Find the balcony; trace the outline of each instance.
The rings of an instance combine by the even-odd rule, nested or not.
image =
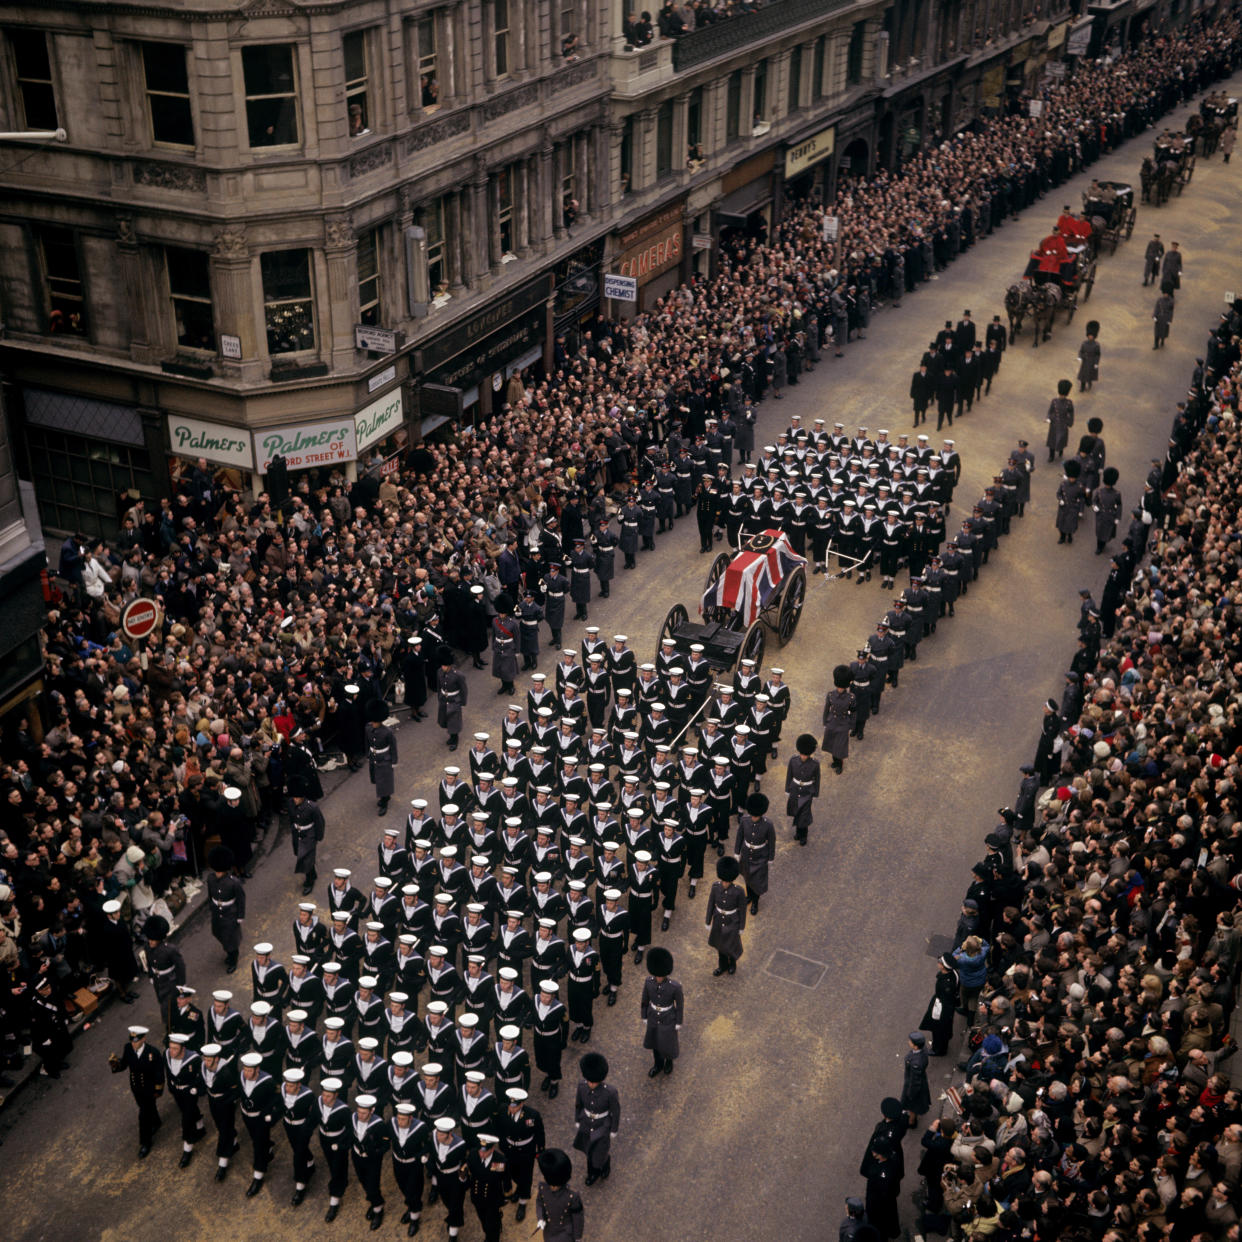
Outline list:
[[[680,37],[673,46],[673,67],[678,71],[692,68],[730,53],[757,46],[770,37],[802,24],[852,6],[855,0],[774,0],[757,11],[710,24]]]
[[[611,59],[611,84],[614,97],[622,99],[638,98],[670,81],[674,75],[673,60],[674,42],[666,39],[658,39],[642,48],[620,47],[614,48]]]

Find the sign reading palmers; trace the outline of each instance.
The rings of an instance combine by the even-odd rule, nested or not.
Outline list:
[[[253,468],[253,457],[249,434],[241,429],[170,414],[167,420],[169,441],[173,454],[188,458],[202,457],[214,463],[236,466],[249,470]]]
[[[404,422],[404,412],[401,388],[397,388],[367,405],[355,415],[355,436],[357,451],[361,451],[395,431]]]
[[[284,457],[289,470],[309,469],[317,466],[354,460],[357,456],[354,420],[350,415],[337,420],[263,429],[253,433],[256,466],[260,473],[266,473],[271,460],[278,455]]]

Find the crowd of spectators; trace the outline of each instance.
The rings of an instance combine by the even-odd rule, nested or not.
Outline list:
[[[1239,650],[1242,428],[1237,415],[1242,301],[1212,330],[1188,398],[1173,418],[1167,454],[1149,476],[1162,498],[1149,549],[1129,545],[1115,556],[1099,608],[1084,598],[1078,651],[1060,697],[1047,700],[1035,763],[1024,765],[1018,798],[986,839],[986,856],[974,866],[950,949],[939,963],[933,998],[911,1038],[902,1095],[886,1100],[862,1165],[867,1197],[850,1201],[842,1237],[897,1236],[903,1136],[933,1106],[928,1085],[929,1056],[953,1055],[956,1018],[965,1016],[964,1083],[922,1136],[917,1170],[922,1179],[920,1233],[971,1238],[1133,1242],[1237,1238],[1242,1195],[1242,1094],[1230,1082],[1225,1061],[1237,1050],[1229,1033],[1242,954],[1242,820],[1238,816],[1242,750],[1242,654]]]
[[[827,339],[832,292],[854,286],[870,301],[897,300],[1045,190],[1228,70],[1236,57],[1236,22],[1231,18],[1156,38],[1120,62],[1083,64],[1063,85],[1048,89],[1041,118],[1003,117],[921,154],[898,172],[848,182],[830,208],[809,201],[788,214],[773,241],[747,234],[722,257],[717,279],[690,281],[628,324],[606,324],[556,345],[553,372],[541,380],[511,381],[503,408],[487,423],[411,450],[394,476],[367,469],[353,485],[337,474],[270,475],[273,491],[245,497],[203,461],[182,473],[176,493],[151,508],[135,499],[112,543],[67,540],[59,563],[63,597],[48,611],[45,736],[21,727],[7,737],[0,781],[10,811],[0,831],[0,921],[5,965],[17,983],[54,971],[66,987],[81,982],[95,966],[92,929],[105,900],[122,899],[127,919],[140,917],[162,899],[176,908],[179,880],[200,871],[226,786],[242,790],[246,811],[260,827],[281,808],[288,766],[333,748],[359,755],[367,701],[388,695],[401,638],[415,629],[470,650],[469,585],[482,584],[488,601],[509,586],[504,565],[516,562],[530,582],[652,468],[662,449],[684,439],[697,461],[707,462],[706,419],[721,412],[731,384],[758,403],[807,317]],[[158,598],[165,612],[161,631],[141,654],[120,634],[120,610],[137,594]],[[830,215],[839,222],[838,241],[827,240]]]

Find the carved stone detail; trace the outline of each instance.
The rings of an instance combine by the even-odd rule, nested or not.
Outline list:
[[[154,188],[201,193],[205,192],[207,184],[206,176],[203,170],[185,165],[150,161],[140,161],[133,164],[133,179],[135,184]]]
[[[351,179],[360,177],[392,163],[393,159],[392,143],[384,142],[371,147],[351,157],[348,164],[348,172]]]
[[[325,231],[326,246],[333,248],[345,248],[353,244],[355,239],[352,216],[348,214],[329,217],[326,222]]]
[[[484,122],[490,122],[496,120],[508,113],[535,103],[537,99],[537,87],[533,82],[483,102],[480,109]]]
[[[223,227],[215,236],[214,254],[222,258],[244,258],[248,256],[249,252],[245,228],[240,224],[230,224]]]
[[[404,153],[408,156],[468,131],[470,127],[469,113],[463,110],[421,126],[407,136],[404,146]]]

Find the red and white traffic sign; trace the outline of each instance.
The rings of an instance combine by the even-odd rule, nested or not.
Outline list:
[[[142,596],[131,601],[125,608],[121,616],[120,623],[123,633],[132,640],[139,640],[150,636],[160,622],[160,609],[156,601]]]

